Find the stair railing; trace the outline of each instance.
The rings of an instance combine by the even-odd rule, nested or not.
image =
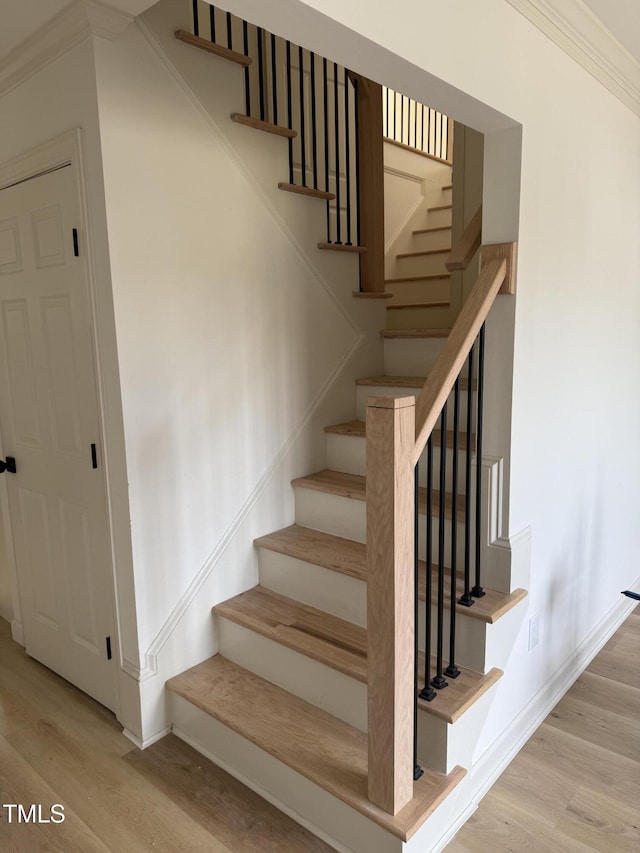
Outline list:
[[[383,108],[383,123],[385,140],[429,157],[451,164],[453,159],[453,139],[454,121],[442,113],[388,87],[382,86]]]
[[[437,701],[437,694],[459,675],[455,654],[456,606],[470,606],[483,594],[481,573],[482,419],[484,380],[485,321],[498,293],[514,293],[515,243],[487,245],[482,247],[482,268],[478,278],[417,398],[369,398],[367,406],[367,434],[368,675],[369,799],[378,806],[395,815],[413,797],[413,782],[423,774],[417,759],[417,718],[419,701]],[[481,214],[477,214],[460,242],[451,255],[467,257]],[[425,600],[425,646],[424,661],[418,651],[419,592],[423,591]],[[459,550],[464,554],[464,579],[462,587],[456,580]],[[445,667],[445,610],[449,617],[448,660]],[[447,478],[447,447],[452,451],[452,477]],[[453,407],[453,431],[447,429],[448,406]],[[426,467],[425,485],[421,486],[421,465]],[[449,543],[446,536],[446,518],[451,524]],[[465,492],[459,488],[464,471]],[[475,489],[472,454],[475,449]],[[422,537],[420,516],[425,515]],[[437,463],[437,489],[433,488]],[[459,452],[466,454],[461,467]],[[432,598],[437,616],[432,618]],[[459,432],[463,420],[467,431]],[[435,661],[430,654],[435,644]]]
[[[288,181],[279,183],[280,189],[324,200],[326,205],[326,240],[318,244],[321,249],[358,253],[360,257],[360,291],[384,293],[384,233],[382,87],[315,53],[200,0],[188,0],[193,23],[193,35],[180,31],[175,35],[183,41],[226,57],[243,66],[244,80],[245,114],[233,114],[234,120],[287,138],[289,159]]]

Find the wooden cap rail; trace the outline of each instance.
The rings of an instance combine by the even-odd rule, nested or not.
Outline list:
[[[449,271],[462,270],[466,269],[481,243],[482,227],[482,206],[481,204],[466,227],[458,243],[452,250],[445,262],[445,266]]]
[[[435,425],[442,409],[462,368],[472,346],[507,275],[508,265],[506,259],[491,261],[484,266],[447,339],[416,401],[416,444],[414,449],[413,464],[418,460]]]

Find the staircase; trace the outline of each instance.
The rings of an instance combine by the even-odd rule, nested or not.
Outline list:
[[[391,331],[398,330],[404,332],[421,329],[449,329],[452,321],[451,314],[450,290],[451,274],[444,265],[452,247],[452,183],[446,183],[441,186],[439,199],[429,198],[428,202],[413,215],[410,225],[409,244],[402,247],[406,250],[395,254],[392,263],[387,265],[394,273],[385,279],[385,291],[392,296],[386,303],[387,311],[386,328]]]
[[[294,480],[295,524],[257,538],[259,585],[212,608],[219,653],[166,682],[174,732],[338,850],[360,853],[432,849],[450,825],[454,792],[465,775],[501,676],[509,640],[502,627],[527,592],[512,588],[508,574],[489,573],[495,584],[471,599],[469,572],[455,570],[454,542],[471,537],[471,471],[479,471],[481,384],[469,363],[457,380],[449,402],[456,413],[456,430],[434,427],[416,477],[416,626],[415,741],[413,795],[397,809],[379,807],[371,795],[371,762],[378,754],[369,729],[376,682],[369,665],[368,604],[373,599],[370,582],[371,556],[367,551],[367,400],[419,396],[446,345],[450,330],[449,301],[432,289],[448,287],[449,274],[443,264],[451,249],[451,185],[443,185],[441,202],[427,209],[425,221],[413,230],[414,248],[397,256],[399,274],[385,282],[385,291],[361,295],[388,296],[386,328],[382,330],[386,374],[356,380],[351,421],[326,425],[326,468]],[[290,178],[278,188],[327,203],[327,238],[317,248],[367,255],[366,240],[360,238],[360,211],[340,202],[341,180],[330,186],[328,161],[319,179],[315,161],[309,182],[302,140],[302,170],[296,170],[292,148],[298,134],[290,119],[286,127],[261,103],[259,117],[234,112],[229,120],[285,139],[289,147]],[[175,36],[190,48],[207,51],[244,69],[248,105],[255,92],[245,51],[239,51],[231,36],[240,29],[219,12],[211,13],[211,40],[180,30]],[[213,43],[213,28],[227,22],[228,46]],[[445,668],[449,676],[437,691],[430,690],[431,676]],[[455,661],[443,655],[443,637],[455,637]],[[468,476],[452,476],[452,462],[460,458]],[[341,197],[353,200],[355,193],[348,180]],[[258,45],[269,45],[270,34],[258,32]],[[280,49],[271,36],[271,57],[275,63]],[[431,540],[439,539],[438,560],[433,559]],[[260,53],[260,93],[265,59]],[[345,92],[353,79],[344,71]],[[320,66],[312,57],[309,73]],[[300,51],[299,68],[307,62]]]
[[[176,733],[318,832],[321,838],[353,850],[394,850],[418,832],[421,839],[438,837],[438,807],[464,776],[464,756],[472,754],[474,727],[493,701],[493,689],[503,674],[485,650],[499,646],[489,635],[500,630],[500,620],[523,600],[526,591],[486,590],[471,608],[457,604],[457,658],[461,674],[431,702],[418,699],[418,755],[425,772],[415,784],[414,800],[394,817],[375,807],[367,798],[367,667],[366,612],[367,580],[366,537],[365,422],[361,419],[364,394],[405,396],[411,386],[422,386],[423,377],[387,376],[362,379],[354,389],[354,421],[326,426],[327,468],[292,481],[296,505],[295,524],[257,539],[260,585],[213,608],[220,653],[168,682]],[[426,601],[426,563],[420,562],[419,600]],[[432,566],[431,603],[435,623],[437,566]],[[398,363],[393,340],[385,340],[388,361]],[[422,340],[416,342],[415,371],[423,364]],[[419,644],[424,651],[424,612],[420,607]],[[462,576],[456,575],[457,597],[465,591]],[[443,595],[450,597],[451,573],[447,573]],[[345,821],[346,808],[358,814]]]

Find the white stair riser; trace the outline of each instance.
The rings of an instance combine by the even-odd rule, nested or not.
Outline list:
[[[366,443],[365,438],[327,433],[327,467],[335,471],[360,475],[366,475]],[[466,485],[466,451],[460,450],[458,460],[458,494],[464,494]],[[453,480],[453,449],[446,448],[446,458],[445,473],[447,490],[451,491]],[[439,483],[440,461],[440,447],[434,447],[433,454],[433,482],[435,486]],[[427,479],[426,448],[420,460],[419,477],[420,485],[426,486]],[[476,457],[472,454],[472,490],[475,479],[475,473],[474,469]]]
[[[448,305],[436,306],[387,310],[387,327],[401,330],[421,328],[447,329],[451,326],[450,309]]]
[[[367,685],[307,656],[261,635],[245,627],[221,618],[219,624],[220,653],[244,668],[354,726],[362,731],[367,731]],[[457,736],[456,731],[447,731],[448,724],[431,714],[419,710],[418,753],[423,762],[439,772],[448,773],[455,765],[449,757]]]
[[[450,301],[451,288],[449,279],[437,279],[428,281],[413,281],[398,283],[389,282],[385,284],[385,291],[393,296],[385,303],[387,307],[394,304],[405,304],[413,302],[436,301]],[[420,364],[419,360],[414,362],[412,370]]]
[[[259,554],[260,584],[276,592],[366,628],[367,617],[366,583],[335,571],[265,549],[260,549]],[[484,673],[486,636],[493,628],[482,621],[458,612],[456,624],[456,662],[460,665]],[[425,602],[421,601],[419,607],[418,635],[420,648],[424,651]],[[432,650],[436,649],[437,609],[433,604],[431,608],[432,630]],[[445,647],[448,656],[449,620],[447,615],[444,622]],[[448,598],[444,608],[450,607]]]
[[[372,397],[388,397],[395,398],[412,396],[418,398],[421,388],[403,388],[384,386],[357,385],[356,390],[356,417],[361,420],[366,420],[366,414],[367,398]],[[459,399],[459,420],[461,429],[466,429],[467,402],[468,390],[460,390]],[[447,401],[447,428],[451,429],[453,425],[454,395],[452,391]],[[473,408],[475,413],[475,390],[472,395],[474,399]],[[472,418],[472,430],[476,420]],[[439,419],[435,428],[439,428]]]
[[[277,759],[182,698],[171,694],[171,704],[173,727],[175,734],[264,798],[343,853],[402,853],[404,845],[401,841]],[[437,838],[444,831],[447,825],[437,813],[425,823]],[[424,826],[419,833],[423,837]]]
[[[451,230],[447,229],[442,231],[435,231],[412,234],[410,248],[408,251],[423,251],[442,248],[451,248]],[[425,216],[424,220],[415,223],[414,230],[420,230],[423,228],[432,227],[431,223],[427,224],[427,217]]]
[[[396,269],[397,277],[403,277],[413,275],[445,274],[448,272],[445,266],[445,262],[447,254],[443,252],[438,254],[413,257],[398,257],[396,260]],[[414,250],[417,251],[428,251],[426,250]]]
[[[424,227],[438,227],[447,225],[451,225],[452,219],[452,210],[448,209],[443,210],[428,210],[424,223]],[[443,202],[444,205],[447,202]]]
[[[362,627],[366,627],[367,609],[365,582],[339,572],[263,548],[259,548],[259,579],[262,586]]]
[[[445,343],[445,338],[385,338],[384,343],[384,366],[385,374],[390,376],[425,375],[433,368],[437,358]]]
[[[364,543],[366,539],[366,502],[359,500],[296,486],[295,491],[296,513],[296,524]],[[418,534],[420,559],[425,559],[426,549],[426,516],[420,513]],[[451,523],[449,519],[445,519],[445,565],[449,564],[450,555]],[[432,519],[433,552],[432,559],[437,560],[438,528],[438,519]],[[464,527],[463,523],[458,523],[458,543],[463,543]],[[460,558],[460,544],[458,548]],[[473,536],[473,525],[471,535]]]
[[[218,618],[219,652],[235,663],[354,726],[362,731],[367,730],[367,689],[365,684],[301,653],[261,635],[250,629],[224,618]]]
[[[471,618],[463,618],[457,611],[456,616],[456,633],[455,660],[456,664],[480,673],[487,671],[486,660],[487,635],[494,628],[483,621]],[[449,656],[449,639],[450,623],[448,610],[450,606],[448,600],[445,604],[445,611],[443,623],[443,657],[446,661]],[[421,650],[425,651],[425,602],[421,600],[419,608],[418,631],[418,645]],[[437,647],[437,608],[432,604],[431,609],[431,653],[435,655]]]

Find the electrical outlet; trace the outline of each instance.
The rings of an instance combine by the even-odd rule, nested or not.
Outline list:
[[[531,651],[538,644],[539,638],[540,614],[536,614],[529,619],[529,633],[528,650]]]

